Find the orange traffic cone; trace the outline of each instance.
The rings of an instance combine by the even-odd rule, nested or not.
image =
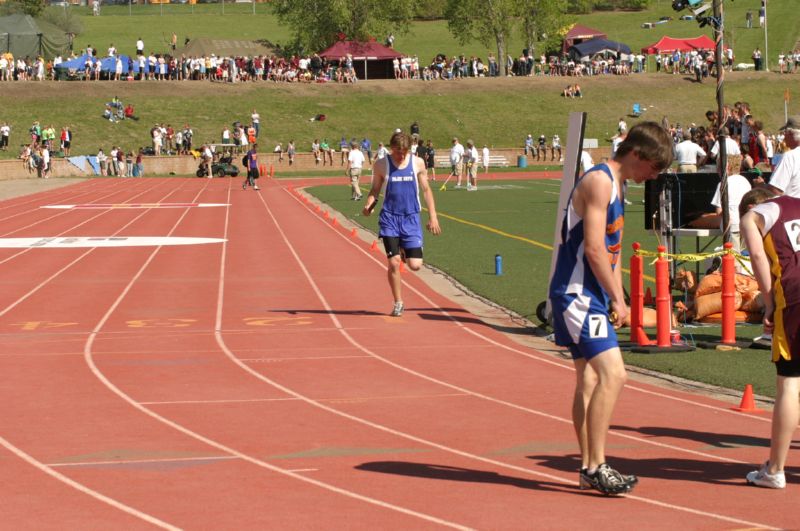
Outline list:
[[[379,251],[378,246],[378,242],[377,240],[373,240],[373,241],[370,248],[371,251]]]
[[[644,297],[643,304],[649,306],[654,305],[655,303],[652,293],[651,288],[648,286],[645,293]]]
[[[323,217],[324,219],[328,219],[329,218],[329,214],[328,211],[324,211],[323,213]]]
[[[350,234],[351,238],[355,238],[357,235],[357,229],[355,228],[353,228]]]
[[[270,165],[270,175],[269,173],[270,178],[274,178],[275,171],[274,170],[274,166],[272,165]]]
[[[331,223],[333,227],[338,226],[338,222],[337,218],[333,217]]]
[[[399,270],[400,273],[406,273],[407,271],[407,270],[404,263],[401,260]]]
[[[321,209],[319,205],[316,205],[315,208],[315,212],[320,213],[321,211]]]
[[[751,384],[746,384],[742,398],[739,407],[731,408],[732,409],[739,412],[758,413],[764,411],[757,408],[755,404],[754,398],[753,389]]]

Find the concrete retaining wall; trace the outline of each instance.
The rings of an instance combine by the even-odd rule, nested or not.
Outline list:
[[[280,163],[277,156],[271,153],[260,153],[258,162],[268,167],[273,166],[276,174],[281,175],[313,170],[340,170],[344,173],[344,167],[341,163],[341,154],[336,152],[333,158],[333,167],[316,163],[311,153],[298,153],[292,166],[288,165],[288,158],[284,154],[284,160]],[[194,175],[199,162],[192,156],[171,156],[169,157],[145,157],[144,162],[145,175]],[[19,160],[2,160],[0,164],[0,180],[13,179],[36,178],[36,172],[29,173]],[[52,166],[50,177],[92,177],[91,172],[87,173],[72,165],[67,160],[54,158],[51,162]],[[494,156],[505,156],[511,166],[517,166],[518,158],[523,152],[519,149],[493,149],[490,153]],[[588,150],[596,163],[610,155],[610,148],[604,147],[596,149]],[[550,162],[538,162],[528,157],[527,163],[530,168],[540,165],[554,164]],[[234,163],[241,168],[241,157],[235,157]]]

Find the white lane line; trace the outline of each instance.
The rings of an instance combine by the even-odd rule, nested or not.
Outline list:
[[[82,484],[55,470],[50,466],[42,463],[9,442],[4,437],[0,436],[0,444],[21,459],[40,471],[58,480],[83,493],[107,504],[117,509],[163,529],[174,531],[181,529],[150,515],[137,510],[116,500],[90,488]]]
[[[212,456],[202,457],[173,458],[151,459],[121,460],[90,461],[72,462],[65,462],[47,463],[46,466],[55,467],[82,467],[105,466],[113,466],[117,465],[122,466],[141,464],[183,463],[194,462],[221,461],[238,459],[233,456]]]
[[[270,398],[236,399],[200,400],[151,401],[140,401],[139,403],[143,405],[186,405],[209,404],[263,403],[278,402],[295,402],[301,400],[294,397],[286,397],[284,398]],[[342,397],[316,398],[322,402],[361,402],[387,400],[412,400],[470,396],[463,393],[442,393],[438,394],[412,395],[375,396],[357,397]]]
[[[52,468],[36,459],[11,443],[0,435],[0,444],[20,458],[42,472],[64,483],[81,492],[124,512],[161,528],[172,530],[178,530],[179,528],[103,494],[88,487],[56,471]],[[34,289],[39,290],[44,284],[41,284]],[[176,190],[172,190],[167,196],[171,195]],[[156,190],[159,186],[152,188]],[[7,309],[1,313],[6,313]]]
[[[451,389],[482,399],[563,423],[572,424],[571,420],[535,410],[469,390],[437,379],[410,369],[378,355],[359,343],[349,334],[324,296],[263,197],[261,195],[261,200],[278,233],[295,259],[299,269],[305,276],[307,281],[326,310],[336,329],[355,347],[404,372]],[[220,337],[220,345],[232,361],[257,378],[275,387],[301,399],[314,406],[349,419],[401,437],[445,451],[498,466],[572,485],[575,481],[551,474],[530,469],[472,454],[387,427],[324,405],[270,379],[237,360]],[[653,505],[724,521],[751,526],[777,529],[770,526],[684,506],[672,504],[649,498],[627,495],[632,499]],[[718,460],[736,463],[744,463],[740,461],[686,449],[616,432],[618,436],[655,446]],[[377,263],[377,259],[319,216],[313,217]],[[404,281],[404,285],[408,286],[432,306],[436,306],[432,301]],[[439,310],[457,324],[469,330],[442,309]],[[301,206],[306,206],[287,190]],[[492,344],[498,344],[486,337]],[[479,337],[485,337],[478,333],[474,334]]]
[[[59,212],[46,218],[40,219],[30,224],[0,235],[1,236],[8,236],[37,225],[39,225],[66,214],[63,212]],[[5,221],[14,217],[25,214],[29,214],[39,209],[36,209],[27,211],[19,214],[15,214],[2,219],[0,221]],[[101,200],[105,198],[119,193],[119,190],[114,189],[97,199]],[[134,198],[144,194],[153,189],[148,189],[132,197]],[[156,188],[162,186],[162,184],[158,184]]]
[[[96,250],[96,248],[90,248],[57,271],[48,277],[0,312],[1,317],[32,296],[54,279],[56,278]],[[144,210],[112,234],[117,235],[133,224],[148,213],[150,211]],[[167,196],[171,195],[178,190],[172,190]],[[17,256],[22,253],[17,253]]]
[[[241,452],[207,437],[163,416],[148,408],[128,395],[107,378],[95,364],[92,352],[93,343],[106,323],[161,249],[156,247],[91,332],[84,346],[84,359],[95,377],[111,391],[134,408],[146,415],[186,435],[210,446],[262,468],[321,488],[341,495],[437,524],[466,531],[468,527],[444,520],[338,487],[334,485],[303,476],[298,473],[274,465]],[[215,335],[220,343],[219,332],[221,325],[221,314],[227,243],[222,244],[220,276],[218,296],[218,306]],[[226,210],[226,215],[223,234],[227,240],[230,212],[230,206]],[[185,212],[169,232],[170,235],[175,231],[186,213]],[[230,203],[231,188],[229,184],[228,195],[228,203]]]

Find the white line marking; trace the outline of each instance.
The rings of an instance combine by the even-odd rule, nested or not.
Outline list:
[[[564,423],[572,424],[571,420],[528,408],[466,389],[437,379],[407,368],[378,355],[359,343],[348,333],[323,295],[283,230],[262,195],[261,201],[280,235],[312,289],[326,310],[336,329],[354,346],[391,366],[420,378],[482,399]],[[261,380],[305,401],[309,404],[343,417],[407,439],[451,453],[502,467],[568,484],[575,485],[575,481],[551,474],[518,466],[472,454],[387,427],[327,406],[294,391],[260,374],[238,360],[220,338],[220,346],[232,361]],[[636,496],[628,495],[626,497],[649,504],[729,522],[757,527],[777,529],[767,525],[751,522],[719,514],[667,503],[658,500]],[[695,451],[615,432],[618,436],[636,441],[691,454],[728,462],[744,463],[740,461]],[[319,221],[376,263],[380,264],[375,257],[319,217],[313,216]],[[447,316],[456,324],[493,344],[501,345],[493,340],[469,329],[456,320],[445,311],[440,309],[441,313]],[[435,307],[432,301],[404,281],[405,285]],[[309,207],[290,194],[299,203],[310,211]],[[221,321],[221,315],[218,319],[218,325]]]
[[[300,399],[293,397],[288,397],[284,398],[271,398],[237,399],[201,400],[152,401],[140,401],[139,403],[145,405],[186,405],[209,404],[259,403],[276,402],[290,402],[299,401]],[[376,400],[412,400],[438,398],[470,396],[463,393],[442,393],[440,394],[380,396],[318,398],[317,400],[324,402],[341,402],[345,401],[362,402]]]
[[[214,243],[222,243],[223,239],[215,238],[191,237],[172,237],[150,236],[131,237],[125,236],[97,236],[91,237],[75,236],[67,237],[45,237],[23,238],[0,238],[0,248],[64,249],[85,248],[107,248],[153,246],[165,246],[196,245]]]
[[[57,204],[45,205],[39,208],[50,209],[78,210],[93,209],[148,209],[177,208],[192,208],[225,207],[229,204],[217,203],[88,203],[86,204]]]
[[[0,436],[0,444],[20,458],[42,472],[68,485],[81,492],[133,516],[159,527],[170,530],[179,530],[179,528],[143,512],[137,510],[71,479],[63,474],[54,470],[49,466],[42,463],[9,442],[4,437]]]
[[[466,531],[467,527],[357,493],[320,481],[312,479],[286,469],[281,468],[243,453],[191,430],[147,408],[125,393],[106,377],[94,363],[92,351],[93,343],[107,321],[124,299],[160,250],[159,246],[153,251],[90,333],[84,347],[84,359],[95,377],[111,391],[134,408],[148,416],[186,435],[229,454],[240,458],[257,466],[319,487],[357,500],[445,526]],[[221,308],[227,244],[223,244],[221,256],[220,283],[218,294],[218,308],[215,335],[220,343],[219,332],[221,325]],[[224,231],[227,238],[230,208],[227,207]],[[169,235],[175,230],[185,215],[185,212],[170,231]],[[229,203],[231,190],[229,186],[228,193]],[[240,362],[240,366],[247,367]]]
[[[71,462],[64,462],[50,463],[45,466],[53,467],[83,467],[117,465],[150,464],[169,463],[176,463],[202,461],[212,461],[231,460],[238,459],[234,456],[209,456],[205,457],[168,458],[158,459],[119,460],[93,461]]]

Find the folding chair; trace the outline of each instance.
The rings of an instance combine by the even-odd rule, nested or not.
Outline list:
[[[639,117],[642,113],[640,104],[638,103],[634,103],[632,107],[632,115],[635,117]]]

